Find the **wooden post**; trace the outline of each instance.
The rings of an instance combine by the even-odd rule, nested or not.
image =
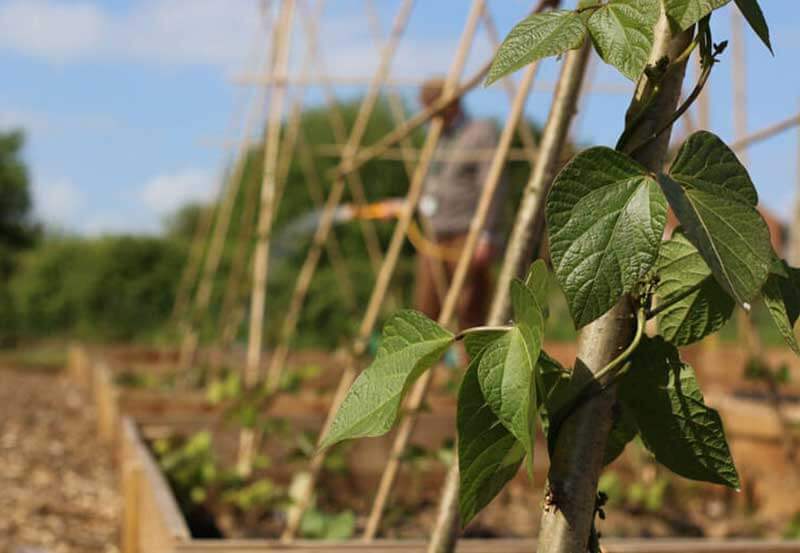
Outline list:
[[[145,553],[140,550],[139,535],[140,531],[139,514],[139,498],[141,482],[141,468],[134,459],[123,459],[122,472],[122,484],[123,514],[121,534],[121,553]]]
[[[587,41],[580,49],[571,51],[566,56],[547,122],[543,130],[538,159],[524,192],[503,262],[487,324],[500,325],[505,321],[508,301],[508,290],[513,277],[521,276],[530,262],[533,254],[529,246],[532,232],[539,226],[537,219],[542,217],[541,207],[557,170],[571,123],[574,118],[586,72],[591,49],[591,42]],[[428,553],[449,553],[453,551],[458,537],[460,524],[458,509],[459,473],[457,458],[449,470],[442,491],[438,514],[428,547]]]
[[[612,422],[612,412],[616,393],[613,387],[584,403],[566,418],[559,432],[551,460],[548,481],[549,489],[568,490],[567,499],[559,502],[556,508],[543,509],[537,549],[538,553],[572,553],[586,550],[594,514],[598,478],[602,468],[604,450]],[[611,310],[579,332],[577,362],[590,371],[597,371],[618,355],[619,351],[630,343],[633,333],[633,315],[629,298],[625,297]],[[685,70],[685,64],[669,71],[660,82],[659,91],[648,114],[644,116],[632,142],[637,142],[668,122],[677,106]],[[674,61],[691,41],[691,31],[674,36],[667,18],[663,13],[655,29],[655,39],[650,58],[650,64],[665,57]],[[662,168],[671,132],[664,132],[661,137],[639,151],[634,159],[650,170],[657,171]],[[628,114],[639,111],[642,102],[652,90],[653,83],[645,76],[641,77]]]
[[[507,119],[493,160],[481,193],[479,202],[470,224],[469,232],[439,316],[437,321],[444,326],[449,326],[453,317],[482,231],[497,188],[501,180],[506,161],[506,157],[522,114],[539,64],[532,64],[526,69]],[[365,530],[364,539],[368,541],[374,539],[379,529],[384,510],[399,470],[401,459],[409,441],[414,428],[419,410],[423,402],[434,373],[433,368],[422,375],[413,388],[406,406],[407,414],[400,423],[385,467]],[[481,6],[481,13],[485,6]]]
[[[265,138],[264,166],[262,181],[259,219],[257,229],[257,241],[254,254],[253,273],[253,294],[251,299],[248,350],[244,377],[243,381],[246,388],[251,388],[258,382],[260,369],[264,319],[266,302],[266,291],[270,243],[273,218],[277,167],[283,108],[286,89],[284,85],[277,84],[271,98],[267,134]],[[275,58],[274,74],[285,76],[288,67],[295,0],[283,0],[277,33],[278,37]],[[244,429],[240,436],[240,446],[238,468],[243,475],[249,475],[252,465],[254,436],[251,429]]]

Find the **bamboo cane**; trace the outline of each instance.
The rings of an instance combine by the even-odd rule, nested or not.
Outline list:
[[[526,118],[521,118],[517,125],[519,135],[523,145],[522,152],[527,160],[532,164],[536,163],[538,145]],[[488,5],[486,5],[483,12],[483,24],[493,50],[497,51],[501,43],[500,37],[495,22]],[[509,99],[509,101],[513,103],[516,93],[516,87],[512,78],[503,78],[501,83]]]
[[[254,252],[253,275],[253,293],[251,301],[248,350],[244,378],[244,384],[247,389],[257,384],[260,367],[269,255],[272,222],[274,213],[275,184],[281,129],[281,119],[286,88],[278,85],[271,96],[267,135],[265,141],[264,164],[256,247]],[[292,21],[294,13],[295,0],[282,0],[274,73],[281,75],[286,73],[289,55]],[[248,475],[252,466],[254,434],[251,429],[244,429],[240,436],[238,467],[241,474]]]
[[[459,99],[482,82],[488,73],[493,61],[491,58],[462,84],[455,87],[432,104],[408,120],[406,124],[385,135],[382,139],[367,148],[362,149],[360,153],[352,159],[345,159],[331,172],[336,175],[342,175],[356,170],[372,159],[381,155],[388,149],[410,134],[422,125],[430,121],[448,107],[455,100]],[[540,0],[531,13],[535,13],[555,4],[557,0]]]
[[[325,69],[317,38],[318,34],[317,18],[311,11],[306,2],[301,1],[300,6],[305,8],[306,15],[303,19],[307,31],[308,47],[311,57],[322,77],[321,81],[324,98],[328,109],[329,120],[335,139],[338,143],[348,143],[348,134],[344,118],[341,112],[332,84],[324,78]],[[371,220],[360,219],[359,223],[373,270],[376,274],[383,260],[382,250],[375,226]],[[359,172],[352,172],[348,177],[346,182],[355,202],[360,208],[368,203],[363,184]],[[356,146],[360,145],[366,126],[364,128]],[[323,7],[323,0],[319,1],[318,8]]]
[[[447,274],[444,260],[432,255],[431,260],[433,282],[439,303],[443,301],[446,293],[447,283]],[[387,95],[394,126],[401,126],[407,121],[402,99],[394,87],[390,87]],[[365,5],[369,24],[376,46],[381,47],[384,40],[379,15],[373,0],[366,0]],[[407,178],[411,181],[416,167],[415,159],[411,153],[416,151],[409,137],[404,137],[400,142],[400,148],[401,158]],[[433,238],[434,236],[430,220],[422,214],[417,214],[425,237]]]
[[[537,219],[543,214],[540,209],[559,164],[562,152],[581,92],[591,51],[591,45],[588,41],[580,49],[569,52],[566,57],[546,125],[543,130],[537,163],[525,188],[495,290],[487,325],[501,325],[505,320],[506,307],[510,282],[513,277],[522,275],[532,257],[529,245],[531,234],[537,227]],[[458,537],[459,521],[458,511],[459,473],[457,460],[449,469],[442,491],[438,514],[428,547],[428,553],[449,553],[453,551]]]
[[[526,70],[502,132],[495,156],[483,187],[478,205],[471,222],[469,232],[438,320],[443,326],[449,326],[453,317],[482,231],[497,188],[501,182],[507,151],[511,144],[516,130],[524,112],[524,108],[538,68],[538,64],[532,64]],[[365,530],[364,541],[370,541],[375,538],[379,529],[385,507],[398,473],[402,457],[414,428],[419,410],[423,402],[435,370],[429,370],[419,378],[412,391],[406,406],[407,413],[400,423],[385,467]]]
[[[210,241],[194,305],[194,312],[202,317],[207,310],[210,303],[214,282],[219,268],[235,204],[239,193],[253,126],[260,116],[260,111],[257,101],[253,101],[247,114],[233,168],[229,173],[224,197],[218,208],[217,218]],[[179,365],[179,372],[184,375],[188,373],[195,361],[198,343],[197,326],[198,321],[192,321],[187,328],[184,338]]]
[[[754,144],[773,137],[792,128],[800,125],[800,112],[798,114],[780,122],[776,123],[733,142],[730,147],[737,152],[742,151]]]
[[[321,255],[323,247],[332,228],[335,212],[344,192],[345,180],[343,176],[336,178],[329,193],[309,250],[297,278],[296,285],[290,300],[290,309],[284,321],[282,344],[287,344],[294,331],[299,314]],[[346,158],[353,156],[362,140],[370,117],[379,98],[381,88],[387,76],[399,42],[407,24],[413,5],[413,0],[404,0],[396,16],[391,34],[381,55],[381,62],[372,84],[361,105],[344,153]],[[288,353],[288,347],[281,347],[278,355],[273,355],[271,363],[273,377],[279,379],[285,364],[285,358]],[[268,386],[275,387],[275,379],[270,379]],[[313,43],[309,42],[309,48],[313,48]]]
[[[366,346],[375,324],[381,304],[385,297],[391,275],[396,265],[414,211],[416,207],[429,166],[443,129],[443,119],[435,118],[431,125],[423,149],[423,154],[410,185],[406,203],[395,228],[385,260],[377,279],[364,317],[360,326],[358,336],[354,344],[351,361],[341,376],[336,395],[331,405],[320,436],[327,431],[340,404],[355,377],[356,372],[353,361],[361,356],[366,350]],[[292,541],[295,537],[304,513],[310,503],[314,487],[325,458],[325,452],[317,451],[311,461],[305,486],[299,493],[295,503],[287,516],[287,525],[282,535],[283,541]],[[453,90],[461,73],[471,46],[484,0],[474,0],[456,54],[444,87],[443,96],[447,96]]]
[[[569,501],[559,501],[556,507],[543,509],[537,549],[539,553],[572,553],[586,550],[594,516],[597,484],[603,461],[603,453],[612,422],[615,389],[611,387],[606,391],[593,397],[578,408],[565,420],[559,431],[551,461],[548,484],[550,490],[569,490]],[[632,311],[629,298],[624,297],[612,310],[583,328],[579,333],[577,361],[581,367],[593,372],[604,366],[629,344],[633,334]],[[659,91],[639,126],[632,142],[637,142],[668,122],[675,110],[681,91],[685,68],[685,63],[670,70],[659,83]],[[667,18],[663,12],[655,29],[655,41],[650,58],[650,64],[664,58],[675,60],[691,41],[691,31],[674,36]],[[662,136],[637,152],[636,160],[652,172],[661,170],[667,151],[670,132],[665,132]],[[628,114],[632,114],[641,109],[642,102],[652,91],[653,83],[645,74],[640,80]]]

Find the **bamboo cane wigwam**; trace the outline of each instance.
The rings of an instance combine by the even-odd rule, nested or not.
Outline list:
[[[384,302],[400,249],[404,243],[416,200],[435,151],[441,125],[436,115],[452,98],[464,94],[482,80],[486,66],[461,85],[458,80],[479,19],[487,15],[485,2],[474,0],[462,44],[454,63],[443,98],[437,105],[405,121],[397,117],[398,129],[378,142],[362,149],[361,141],[370,113],[384,86],[393,82],[389,70],[393,50],[402,36],[403,19],[410,15],[412,2],[408,1],[401,8],[393,33],[385,42],[381,68],[374,77],[355,126],[348,136],[345,129],[334,121],[337,143],[345,145],[317,148],[325,151],[314,151],[303,144],[302,129],[291,139],[293,125],[287,125],[283,138],[280,119],[294,85],[322,83],[331,111],[335,115],[332,84],[336,84],[336,78],[327,76],[320,64],[320,77],[294,78],[288,74],[286,64],[290,43],[292,16],[296,6],[298,15],[308,11],[303,0],[281,2],[280,30],[275,33],[276,61],[272,75],[257,81],[273,88],[270,100],[270,123],[265,144],[265,169],[260,216],[251,313],[251,340],[246,373],[253,383],[261,367],[262,348],[261,340],[265,306],[269,302],[266,285],[270,225],[280,194],[282,166],[277,159],[282,142],[297,142],[299,156],[308,158],[322,153],[341,156],[342,161],[334,176],[334,185],[325,203],[325,215],[319,225],[286,320],[286,329],[269,363],[268,384],[275,386],[284,368],[290,349],[291,337],[322,250],[334,247],[331,215],[341,199],[345,186],[350,186],[356,201],[363,201],[364,193],[356,171],[367,161],[381,155],[392,155],[407,162],[411,185],[406,209],[401,216],[385,258],[378,267],[378,280],[365,314],[348,369],[340,382],[339,398],[356,375],[356,368]],[[175,520],[174,509],[166,504],[163,490],[155,494],[162,499],[155,500],[140,485],[144,480],[147,486],[164,487],[152,473],[152,460],[146,460],[138,431],[131,422],[125,422],[123,438],[132,444],[128,448],[129,455],[137,458],[124,471],[125,487],[133,490],[131,512],[146,508],[163,513],[166,539],[174,542],[162,550],[186,551],[190,550],[223,551],[269,549],[285,549],[293,551],[340,551],[349,549],[376,551],[423,551],[426,544],[375,541],[368,544],[316,545],[303,542],[281,545],[268,541],[210,543],[191,539]],[[381,487],[364,537],[368,542],[375,538],[405,444],[413,428],[413,418],[402,426],[387,466],[387,474]],[[473,153],[495,161],[491,180],[496,181],[505,161],[511,159],[531,161],[538,155],[537,146],[525,133],[526,126],[520,126],[524,147],[515,151],[505,139],[498,151]],[[466,541],[459,548],[464,551],[530,551],[536,546],[530,541],[497,540],[490,543]],[[509,133],[519,124],[523,105],[533,78],[531,68],[516,92],[519,105],[506,124]],[[420,152],[412,152],[404,141],[411,131],[427,121],[432,121],[425,146]],[[441,322],[449,324],[466,262],[462,262],[446,299]],[[313,488],[309,486],[297,509],[291,513],[283,541],[292,541]],[[644,543],[610,544],[609,551],[670,551],[680,544],[664,542],[663,547]],[[136,530],[152,523],[139,521],[133,514],[125,535],[131,552],[143,538]],[[730,544],[696,543],[681,542],[684,551],[738,550]],[[795,551],[775,544],[741,544],[748,551]],[[412,414],[422,404],[427,376],[412,395],[410,405]],[[306,14],[302,21],[310,42],[316,35],[313,19]],[[473,247],[482,223],[480,213],[472,224],[471,243]],[[243,456],[252,456],[257,443],[244,439]],[[202,307],[209,292],[201,284],[196,300]],[[215,228],[225,228],[223,201]],[[321,468],[321,460],[315,459],[309,469],[312,475]],[[312,187],[315,178],[306,167],[306,178]],[[217,262],[206,257],[206,271]],[[380,253],[380,244],[373,243],[372,252]],[[468,259],[470,248],[468,244],[463,259]]]

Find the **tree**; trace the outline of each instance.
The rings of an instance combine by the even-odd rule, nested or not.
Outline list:
[[[20,131],[0,133],[0,343],[7,343],[13,340],[17,331],[16,316],[11,295],[8,288],[8,281],[15,269],[17,252],[32,245],[38,232],[30,220],[31,203],[29,178],[27,168],[21,157],[21,151],[24,144],[24,134]]]
[[[577,154],[557,176],[544,207],[554,270],[581,338],[574,367],[562,368],[542,350],[547,295],[544,263],[536,261],[525,279],[511,283],[512,325],[474,328],[454,334],[414,311],[400,311],[386,323],[376,359],[354,382],[321,444],[325,448],[345,439],[383,435],[396,423],[406,391],[456,341],[463,340],[471,360],[459,391],[458,420],[461,524],[465,524],[492,500],[525,461],[532,467],[536,426],[541,426],[547,440],[551,463],[538,547],[542,553],[568,553],[600,550],[593,520],[604,500],[596,495],[599,474],[637,434],[658,462],[683,477],[739,488],[739,480],[718,413],[706,405],[691,366],[681,360],[679,349],[717,331],[730,318],[737,304],[747,312],[755,299],[762,298],[790,347],[800,352],[792,329],[800,313],[800,269],[791,268],[772,249],[767,226],[756,208],[757,192],[745,168],[721,138],[702,130],[686,139],[668,169],[664,166],[671,126],[700,94],[726,44],[712,42],[711,13],[729,2],[725,0],[583,0],[575,10],[556,10],[530,16],[515,27],[501,46],[489,75],[490,83],[540,58],[561,54],[590,40],[599,55],[638,85],[616,148],[594,147]],[[756,0],[736,0],[737,5],[766,46],[770,47],[767,25]],[[692,93],[678,106],[686,62],[696,51],[703,67]],[[672,209],[682,226],[670,239],[662,240],[668,207]],[[660,334],[645,336],[645,323],[655,318]]]

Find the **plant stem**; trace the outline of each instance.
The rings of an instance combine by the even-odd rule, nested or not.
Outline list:
[[[602,467],[606,442],[613,423],[613,408],[616,398],[614,385],[584,402],[563,421],[555,443],[547,484],[559,501],[544,507],[538,542],[538,553],[576,553],[586,551],[594,517],[597,483]],[[578,353],[574,370],[587,370],[596,374],[610,363],[631,344],[635,332],[632,324],[633,306],[630,296],[625,296],[610,311],[580,331]],[[650,105],[631,139],[641,139],[650,135],[669,120],[678,103],[685,68],[683,63],[662,74],[657,83],[648,75],[643,76],[639,83],[628,114],[637,114],[645,101]],[[651,65],[665,58],[677,60],[689,45],[692,38],[691,31],[674,36],[666,17],[663,13],[655,29],[655,41],[651,54]],[[667,149],[670,132],[665,132],[638,152],[635,159],[650,171],[660,171]],[[659,93],[650,99],[656,85]]]
[[[605,366],[594,374],[595,380],[600,381],[609,374],[612,374],[611,379],[613,380],[616,375],[611,373],[624,364],[633,353],[638,346],[643,335],[646,321],[645,310],[642,308],[638,308],[636,314],[636,321],[637,323],[634,337],[626,349]]]

